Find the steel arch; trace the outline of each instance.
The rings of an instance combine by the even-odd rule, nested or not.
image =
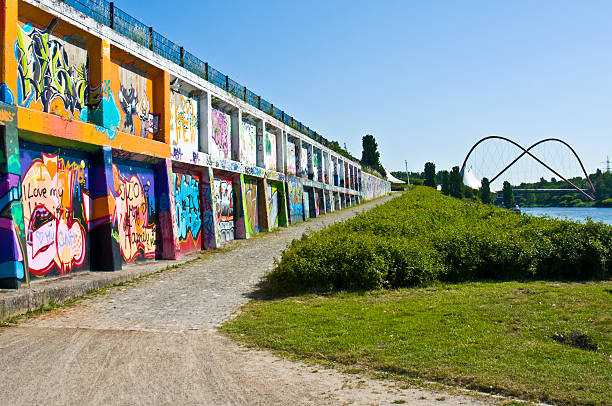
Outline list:
[[[538,145],[547,142],[559,142],[566,146],[573,154],[579,163],[584,175],[590,186],[591,191],[595,194],[595,189],[585,169],[583,164],[575,150],[566,142],[557,138],[549,138],[543,139],[533,144],[527,149],[514,141],[506,137],[496,135],[492,135],[483,138],[476,142],[471,148],[465,158],[461,167],[461,173],[463,177],[466,163],[474,149],[481,143],[490,139],[499,139],[510,143],[524,151],[501,171],[491,179],[491,183],[495,180],[520,159],[527,154],[543,166],[565,181],[570,186],[582,194],[590,200],[594,200],[594,198],[586,193],[534,155],[529,151]]]

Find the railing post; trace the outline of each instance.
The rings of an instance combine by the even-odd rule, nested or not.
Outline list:
[[[153,50],[153,27],[149,27],[149,47],[147,47],[151,50]]]
[[[243,88],[243,99],[246,103],[247,100],[247,96],[246,93],[247,89],[245,85]]]
[[[282,120],[281,120],[284,124],[284,111],[281,111]]]
[[[208,82],[209,80],[209,66],[207,62],[205,64],[205,78]]]
[[[272,104],[271,103],[270,112],[269,114],[273,116],[274,118],[274,105]]]
[[[110,2],[109,8],[110,20],[110,28],[113,29],[114,29],[114,2]]]
[[[181,45],[180,50],[180,66],[183,67],[184,67],[184,49]]]
[[[261,109],[261,96],[258,96],[258,109],[262,110]]]

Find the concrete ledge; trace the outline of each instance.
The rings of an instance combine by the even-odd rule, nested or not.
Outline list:
[[[74,298],[81,297],[92,291],[103,288],[115,283],[132,280],[158,271],[174,265],[179,265],[199,258],[201,252],[195,251],[183,256],[178,260],[160,260],[141,262],[136,264],[124,265],[122,271],[112,272],[76,272],[72,274],[51,278],[32,281],[29,288],[24,288],[16,290],[0,290],[0,320],[33,311],[51,303],[63,303]]]

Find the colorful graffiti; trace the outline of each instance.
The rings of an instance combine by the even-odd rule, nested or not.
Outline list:
[[[181,252],[187,252],[196,249],[201,249],[201,230],[202,224],[200,204],[200,181],[199,176],[186,173],[172,172],[172,179],[175,213],[175,219],[177,226],[178,239]]]
[[[170,141],[172,146],[180,147],[186,153],[198,152],[198,137],[199,133],[198,124],[198,100],[185,95],[179,92],[171,91],[170,100]]]
[[[310,208],[311,202],[310,193],[308,189],[304,189],[303,196],[304,215],[304,219],[307,219],[311,218],[311,212]]]
[[[130,134],[148,138],[151,131],[148,131],[150,123],[149,116],[151,112],[150,108],[151,102],[148,95],[153,91],[147,88],[152,85],[145,75],[123,66],[117,66],[120,86],[119,87],[117,99],[124,115],[123,121],[120,126],[119,130]],[[135,116],[140,121],[135,120]]]
[[[147,258],[154,258],[156,253],[156,222],[154,182],[154,175],[153,170],[146,168],[133,168],[129,166],[113,164],[114,196],[113,237],[120,247],[121,254],[126,262],[132,262],[140,257]]]
[[[276,135],[268,131],[265,131],[264,142],[264,168],[272,170],[276,170]]]
[[[364,172],[361,172],[361,186],[362,198],[365,200],[369,200],[378,197],[382,196],[391,192],[390,186],[389,182]]]
[[[51,34],[49,28],[42,30],[35,27],[30,23],[25,23],[18,28],[15,52],[18,68],[18,78],[17,101],[19,106],[37,109],[44,112],[51,113],[70,118],[81,119],[81,114],[87,117],[88,104],[90,104],[90,91],[88,77],[88,57],[87,50]]]
[[[274,185],[272,182],[267,182],[267,196],[268,200],[267,203],[267,207],[269,219],[270,224],[272,228],[278,227],[279,223],[280,206],[279,204],[280,194],[278,186]]]
[[[53,269],[57,269],[61,275],[83,266],[87,258],[87,236],[89,208],[88,199],[84,204],[84,197],[87,193],[88,171],[85,160],[30,151],[22,148],[20,152],[23,168],[27,168],[22,175],[22,202],[24,222],[26,233],[26,247],[27,261],[30,272],[37,276],[49,274]]]
[[[233,185],[231,180],[217,179],[216,177],[214,180],[215,206],[216,215],[215,218],[217,223],[218,237],[218,241],[221,243],[234,239],[234,220]]]
[[[243,119],[241,124],[240,139],[240,162],[246,165],[255,166],[256,164],[256,138],[257,128],[255,124]]]
[[[212,111],[212,123],[211,140],[209,140],[209,154],[214,158],[231,159],[231,120],[230,115],[219,109],[213,108]]]
[[[246,228],[247,235],[251,235],[259,232],[259,224],[257,190],[257,180],[255,179],[245,178],[244,183],[245,188],[244,191],[244,197]]]
[[[303,187],[301,179],[292,177],[287,179],[287,185],[288,201],[291,220],[292,224],[298,221],[302,221],[304,218],[304,202],[303,204],[304,194]]]
[[[301,150],[300,165],[300,171],[299,176],[300,176],[304,178],[308,178],[309,165],[308,152],[306,147],[302,146]]]
[[[291,176],[295,176],[296,174],[296,155],[295,144],[292,142],[288,141],[287,144],[287,175]]]

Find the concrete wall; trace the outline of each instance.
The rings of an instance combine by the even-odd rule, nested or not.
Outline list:
[[[225,242],[299,222],[389,192],[388,182],[361,173],[360,163],[350,161],[286,124],[212,83],[61,2],[49,0],[2,0],[2,58],[0,62],[0,233],[0,287],[27,286],[31,280],[85,270],[118,271],[128,262],[158,259],[172,259],[191,251],[218,247]]]

